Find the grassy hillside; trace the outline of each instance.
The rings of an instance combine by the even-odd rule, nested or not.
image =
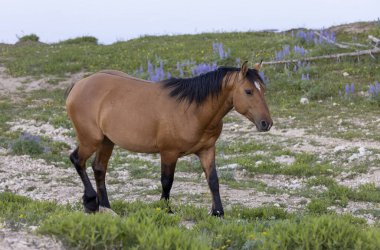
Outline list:
[[[26,230],[30,225],[37,226],[36,233],[56,236],[69,246],[90,249],[117,248],[128,247],[138,249],[257,249],[377,249],[380,244],[379,211],[380,191],[379,183],[364,180],[376,180],[380,165],[380,83],[380,56],[347,57],[307,62],[301,60],[306,57],[357,51],[372,48],[367,38],[369,34],[380,38],[380,24],[375,22],[343,25],[321,31],[327,40],[321,39],[310,30],[298,29],[280,33],[260,32],[212,33],[194,35],[168,36],[148,36],[109,45],[98,44],[96,38],[84,37],[71,39],[54,44],[41,44],[35,35],[26,36],[14,45],[0,44],[0,66],[5,68],[7,73],[22,83],[14,92],[0,91],[0,173],[6,177],[0,177],[0,222],[16,230]],[[217,164],[226,206],[226,216],[223,220],[211,217],[207,213],[211,195],[202,192],[188,193],[189,189],[201,189],[206,186],[198,160],[186,157],[178,163],[176,181],[184,185],[173,196],[174,215],[167,215],[163,203],[131,201],[137,199],[153,201],[159,200],[159,159],[157,155],[146,157],[116,148],[111,159],[107,179],[113,209],[120,216],[114,217],[106,214],[84,215],[78,201],[65,206],[50,202],[42,202],[13,194],[8,191],[48,200],[61,193],[73,196],[72,190],[83,190],[78,176],[74,179],[68,155],[76,140],[65,112],[63,94],[65,90],[60,84],[80,71],[85,75],[104,69],[117,69],[145,79],[160,80],[169,77],[190,77],[219,66],[238,66],[247,59],[252,64],[261,60],[267,61],[298,59],[296,63],[264,66],[262,72],[267,84],[266,98],[275,122],[271,133],[253,133],[252,125],[236,114],[227,115],[223,133],[217,144]],[[46,88],[27,90],[28,83],[40,78],[48,83]],[[40,128],[48,123],[52,131],[63,136],[67,141],[56,140],[48,128]],[[308,97],[309,104],[300,104],[301,97]],[[333,43],[346,44],[348,48],[340,48]],[[373,225],[358,217],[369,218]],[[38,172],[29,162],[38,164]],[[20,129],[14,129],[16,125],[25,125]],[[24,187],[16,187],[18,181]],[[17,170],[15,164],[22,164]]]

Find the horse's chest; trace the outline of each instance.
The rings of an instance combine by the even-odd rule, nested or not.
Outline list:
[[[219,126],[212,129],[207,129],[205,130],[201,133],[196,136],[190,137],[188,138],[189,142],[188,144],[189,146],[185,152],[187,152],[184,154],[189,154],[198,152],[203,149],[209,148],[215,145],[215,144],[221,133],[222,129],[222,125]]]

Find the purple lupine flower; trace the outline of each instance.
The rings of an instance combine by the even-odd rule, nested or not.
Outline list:
[[[376,79],[375,85],[374,89],[375,87],[375,91],[376,95],[380,93],[380,85],[378,81]]]
[[[217,69],[217,65],[215,61],[212,65],[211,70],[213,71]]]
[[[223,44],[221,43],[219,43],[218,50],[219,55],[220,59],[223,59],[225,54],[223,48]]]
[[[269,84],[269,78],[267,77],[265,77],[265,75],[263,71],[260,71],[259,74],[261,78],[262,78],[265,85]]]
[[[240,58],[236,58],[236,65],[237,67],[241,67],[241,62]]]
[[[213,43],[213,53],[217,53],[219,45],[218,43],[214,42]]]
[[[143,66],[141,64],[139,70],[140,75],[142,75],[144,72]]]
[[[349,84],[346,84],[345,89],[346,96],[347,95],[351,94],[350,93],[350,88]]]
[[[170,72],[167,72],[167,79],[170,79],[172,77]]]
[[[180,73],[180,77],[183,77],[184,75],[184,73],[182,69],[179,70]]]
[[[307,51],[301,46],[294,46],[294,52],[299,54],[303,57],[306,53]]]
[[[212,64],[201,63],[201,64],[196,65],[192,70],[192,75],[195,76],[211,71],[216,69],[216,63]]]
[[[149,61],[148,62],[147,71],[150,75],[153,71],[153,66],[151,62]]]
[[[335,32],[333,30],[330,35],[330,40],[334,43],[336,40]]]
[[[371,97],[374,97],[376,93],[375,88],[376,87],[371,84],[369,87],[369,90],[368,91]]]
[[[310,80],[309,73],[305,74],[302,74],[301,79],[302,80]]]
[[[355,92],[355,87],[354,83],[352,83],[350,89],[350,91],[353,95]]]
[[[264,72],[262,71],[259,72],[260,77],[264,80],[265,76]]]

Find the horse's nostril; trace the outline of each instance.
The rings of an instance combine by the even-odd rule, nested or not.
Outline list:
[[[269,125],[269,123],[268,123],[264,120],[263,120],[260,122],[261,124],[262,129],[267,129]]]

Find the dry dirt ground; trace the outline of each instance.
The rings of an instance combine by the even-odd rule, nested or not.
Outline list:
[[[308,133],[303,129],[279,129],[275,126],[266,134],[256,132],[251,123],[233,111],[230,115],[232,122],[226,123],[220,140],[226,143],[244,138],[260,143],[268,143],[282,146],[294,152],[305,152],[319,155],[320,159],[326,160],[333,164],[337,162],[344,167],[352,162],[359,162],[370,158],[376,160],[380,159],[380,142],[368,141],[355,141],[319,136]],[[81,182],[73,167],[64,168],[55,166],[47,163],[43,160],[35,160],[27,156],[17,156],[9,155],[6,149],[0,147],[0,192],[8,191],[39,200],[55,200],[60,203],[75,203],[81,200],[83,189]],[[223,202],[227,211],[235,204],[239,204],[250,207],[255,207],[267,204],[272,204],[276,206],[283,206],[290,211],[295,211],[303,208],[310,201],[306,198],[292,195],[292,191],[301,190],[305,185],[306,179],[282,175],[257,174],[251,180],[264,182],[267,186],[290,191],[282,194],[274,194],[257,191],[253,188],[240,189],[222,185],[220,189]],[[121,199],[129,201],[137,200],[150,201],[158,200],[160,184],[157,169],[157,175],[139,179],[131,178],[127,167],[111,171],[107,177],[110,200]],[[172,203],[193,203],[207,208],[211,203],[208,187],[206,182],[201,174],[194,173],[176,172],[176,178],[172,190]],[[15,232],[1,224],[0,229],[0,249],[62,249],[62,244],[51,238],[37,236],[27,231]],[[80,78],[83,74],[75,75],[70,79],[53,86],[44,80],[34,80],[30,78],[13,78],[6,75],[4,68],[0,68],[0,95],[11,95],[20,91],[28,91],[41,88],[65,88],[74,80]],[[32,120],[16,119],[9,123],[11,130],[27,131],[32,134],[48,136],[53,140],[66,142],[73,150],[75,146],[75,140],[67,135],[68,129],[53,126],[46,123],[42,124]],[[347,172],[336,177],[338,183],[351,187],[356,187],[365,183],[374,183],[380,186],[380,168],[372,168],[368,173],[355,175],[352,179]],[[367,202],[350,202],[346,208],[332,208],[340,212],[354,212],[360,209],[379,209],[379,204]],[[244,171],[239,170],[237,164],[219,166],[219,169],[231,169],[236,180],[250,180]],[[159,157],[141,154],[126,154],[125,157],[136,158],[153,163],[159,168]],[[291,164],[295,160],[293,156],[284,155],[275,157],[274,161],[284,164]],[[274,123],[291,123],[293,118],[275,117]],[[375,219],[368,215],[364,216],[371,223]],[[195,157],[186,157],[185,160],[195,161]],[[256,154],[263,154],[266,152],[252,152]]]

